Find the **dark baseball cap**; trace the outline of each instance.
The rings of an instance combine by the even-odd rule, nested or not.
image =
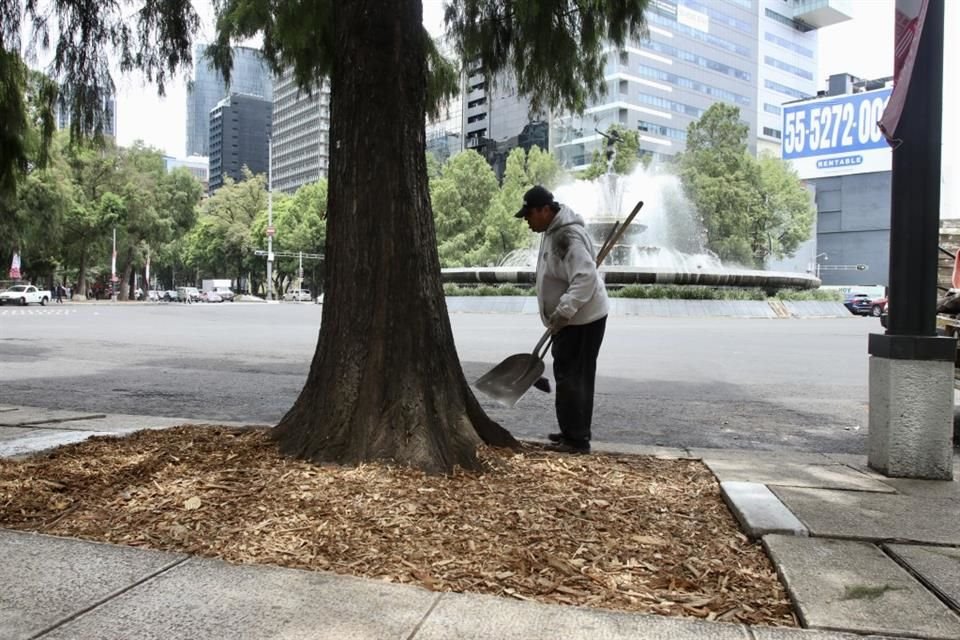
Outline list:
[[[554,204],[554,197],[552,193],[542,186],[538,185],[528,190],[524,195],[523,200],[523,205],[519,211],[515,214],[515,218],[523,218],[527,217],[532,209],[540,208],[546,205]]]

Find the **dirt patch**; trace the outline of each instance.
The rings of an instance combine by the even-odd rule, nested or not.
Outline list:
[[[207,425],[193,425],[164,430],[139,432],[124,438],[97,437],[24,461],[0,460],[0,526],[220,558],[233,563],[256,563],[334,572],[422,586],[437,591],[475,592],[545,602],[759,624],[797,625],[786,594],[762,548],[741,534],[722,500],[715,477],[698,461],[619,455],[565,456],[532,448],[520,454],[486,449],[480,452],[486,471],[438,477],[378,463],[354,467],[318,466],[280,456],[264,430],[237,430]]]

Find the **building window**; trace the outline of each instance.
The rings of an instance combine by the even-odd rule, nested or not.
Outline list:
[[[763,127],[763,134],[767,136],[776,138],[777,140],[781,139],[781,130],[775,129],[768,127]]]
[[[811,59],[815,58],[813,50],[809,49],[798,44],[768,32],[765,32],[765,37],[766,41],[770,42]]]
[[[779,23],[796,30],[799,30],[796,22],[791,18],[782,15],[769,9],[765,9],[765,16]]]
[[[806,93],[769,80],[764,81],[765,88],[799,99],[803,99],[809,97]]]
[[[770,56],[765,56],[764,60],[765,64],[769,65],[797,76],[809,80],[813,80],[813,74],[810,70],[803,69],[779,60]]]

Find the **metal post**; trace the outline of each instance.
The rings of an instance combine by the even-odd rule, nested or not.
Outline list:
[[[953,382],[956,339],[936,336],[936,295],[938,260],[941,165],[944,0],[929,0],[915,59],[903,108],[891,137],[896,140],[892,161],[888,321],[885,334],[870,334],[868,346],[870,357],[868,457],[869,466],[889,476],[931,479],[952,479]]]
[[[297,289],[298,293],[298,301],[302,290],[303,278],[303,268],[302,264],[303,258],[303,253],[301,250],[299,253],[298,285]]]
[[[910,83],[910,90],[895,135],[901,142],[893,151],[891,193],[891,232],[889,272],[890,299],[887,335],[932,336],[936,334],[936,296],[939,236],[941,163],[944,0],[931,0]]]
[[[273,226],[272,221],[272,137],[268,139],[268,228],[271,230]],[[267,299],[272,301],[274,297],[272,276],[274,255],[272,249],[272,233],[268,233],[267,277]]]

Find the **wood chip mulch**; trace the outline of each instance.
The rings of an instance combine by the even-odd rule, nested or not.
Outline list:
[[[567,456],[532,448],[520,454],[486,448],[480,452],[487,471],[432,476],[410,469],[375,463],[356,467],[320,466],[280,456],[265,429],[237,430],[207,425],[188,425],[167,430],[143,431],[124,438],[97,437],[22,461],[0,460],[0,526],[10,528],[221,558],[232,563],[255,563],[339,573],[423,586],[431,590],[484,593],[526,600],[756,624],[797,626],[789,600],[762,548],[740,533],[711,474],[699,461],[613,455]]]

